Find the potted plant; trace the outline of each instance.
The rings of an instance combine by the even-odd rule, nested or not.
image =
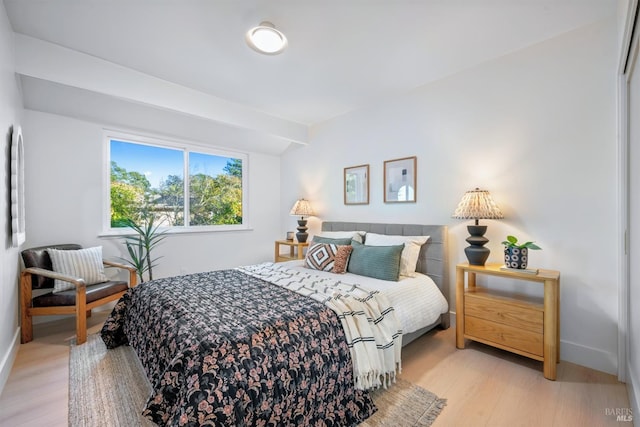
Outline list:
[[[125,236],[125,244],[131,260],[123,259],[136,269],[140,283],[144,282],[144,272],[148,273],[149,280],[153,280],[153,275],[152,268],[156,265],[155,262],[162,257],[152,258],[151,253],[153,248],[166,238],[166,232],[159,230],[159,225],[154,225],[154,217],[151,215],[146,215],[142,224],[138,224],[134,221],[130,219],[126,220],[127,225],[137,233],[133,236]]]
[[[519,244],[516,236],[508,235],[505,241],[501,242],[505,247],[504,253],[505,255],[505,266],[509,268],[520,269],[526,269],[528,261],[528,250],[541,250],[541,248],[533,242],[529,241]]]

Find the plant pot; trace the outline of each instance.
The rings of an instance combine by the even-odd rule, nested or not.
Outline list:
[[[528,248],[505,247],[504,254],[505,266],[509,268],[520,269],[526,269],[528,261]]]

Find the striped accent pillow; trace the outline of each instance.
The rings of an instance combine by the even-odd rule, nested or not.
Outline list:
[[[307,252],[305,259],[305,267],[312,269],[331,272],[340,274],[345,273],[352,247],[349,245],[341,245],[322,243],[314,244],[307,250]]]
[[[87,285],[109,281],[104,272],[104,267],[102,259],[102,246],[95,247],[76,250],[66,250],[48,249],[47,251],[51,259],[54,272],[84,279]],[[76,288],[71,283],[56,279],[54,282],[54,293]]]

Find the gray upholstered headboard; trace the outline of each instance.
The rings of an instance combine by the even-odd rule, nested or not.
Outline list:
[[[429,225],[395,224],[367,223],[325,221],[322,224],[322,231],[363,231],[388,235],[422,236],[427,235],[431,237],[422,247],[418,261],[417,267],[417,271],[426,274],[431,277],[447,299],[449,296],[449,287],[448,252],[447,243],[448,233],[446,225]]]

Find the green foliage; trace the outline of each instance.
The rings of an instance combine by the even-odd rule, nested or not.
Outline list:
[[[229,175],[242,179],[242,160],[240,159],[232,159],[228,161],[227,162],[227,163],[223,170]]]
[[[110,190],[111,208],[111,227],[126,227],[129,219],[138,222],[143,221],[144,211],[141,207],[150,205],[152,197],[151,185],[147,179],[143,174],[136,172],[129,172],[122,168],[112,161],[111,164],[111,186]]]
[[[184,226],[184,184],[181,176],[173,175],[169,175],[160,185],[158,192],[159,196],[157,200],[158,209],[162,209],[169,220],[171,226]]]
[[[111,164],[111,181],[114,182],[115,181],[125,183],[141,189],[145,193],[151,189],[151,185],[146,176],[139,172],[134,171],[130,172],[123,168],[118,166],[116,162],[112,161]]]
[[[111,166],[111,227],[129,227],[129,219],[136,224],[146,223],[150,212],[154,212],[156,217],[162,217],[166,224],[172,226],[185,226],[184,213],[185,209],[184,179],[177,175],[169,175],[157,188],[153,188],[143,173],[127,171],[112,161]],[[204,174],[197,174],[189,176],[189,225],[200,226],[242,223],[242,160],[232,159],[227,162],[222,173],[214,177]]]
[[[147,215],[144,222],[139,224],[131,220],[126,221],[127,226],[135,231],[137,235],[131,236],[125,236],[125,244],[131,260],[124,260],[137,270],[138,277],[140,282],[144,282],[144,273],[148,273],[149,280],[153,280],[153,275],[152,270],[156,263],[161,257],[152,258],[151,251],[166,238],[166,232],[159,230],[159,225],[154,224],[154,215]]]
[[[110,191],[111,195],[111,227],[126,227],[128,219],[140,220],[140,210],[139,206],[143,202],[144,196],[140,189],[125,183],[119,182],[112,182]]]
[[[199,174],[191,177],[190,182],[190,225],[199,225],[236,224],[242,223],[242,196],[241,179],[237,177],[229,175],[219,175],[214,178],[207,175]]]
[[[532,250],[541,250],[541,248],[533,242],[532,241],[528,241],[524,243],[518,244],[518,240],[515,236],[509,235],[508,235],[506,240],[502,242],[502,244],[508,247],[522,248],[526,248]]]

